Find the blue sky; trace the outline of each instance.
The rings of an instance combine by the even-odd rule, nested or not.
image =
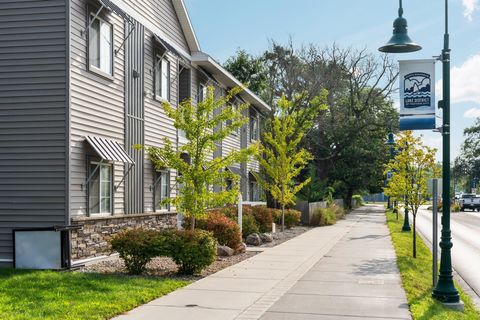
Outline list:
[[[253,54],[260,54],[268,47],[269,39],[285,43],[291,36],[297,45],[312,43],[322,46],[328,46],[335,42],[343,47],[365,48],[376,53],[378,47],[384,44],[391,36],[393,19],[397,18],[398,0],[371,0],[367,1],[339,0],[334,1],[316,0],[185,0],[194,27],[202,49],[220,62],[233,55],[237,48],[242,48]],[[451,121],[452,161],[459,152],[460,145],[463,140],[463,129],[473,124],[476,117],[480,116],[480,0],[449,0],[450,46],[452,50],[452,94]],[[393,56],[397,60],[430,58],[435,55],[439,55],[443,45],[444,15],[444,1],[434,0],[403,0],[404,16],[408,21],[410,38],[424,47],[420,52]],[[441,134],[428,131],[417,131],[424,136],[425,144],[439,148],[438,158],[441,159]],[[437,63],[437,79],[441,80],[441,64]],[[441,97],[438,93],[437,100]]]

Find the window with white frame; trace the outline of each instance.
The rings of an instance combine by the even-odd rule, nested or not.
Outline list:
[[[170,176],[168,170],[162,170],[160,171],[156,171],[155,174],[154,195],[154,199],[155,211],[168,210],[168,205],[161,203],[166,199],[170,197]]]
[[[92,175],[88,187],[88,202],[89,208],[88,212],[91,214],[103,214],[112,212],[112,191],[113,187],[112,170],[112,165],[110,164],[95,162],[91,162],[89,166],[89,174]]]
[[[154,86],[155,94],[155,98],[164,100],[169,101],[170,99],[170,62],[163,56],[157,54],[155,61],[155,81]]]
[[[255,111],[250,115],[250,139],[251,141],[258,140],[259,138],[259,119]]]
[[[100,18],[91,15],[90,19],[92,19],[88,35],[89,51],[89,70],[99,71],[107,75],[113,75],[113,28],[111,24]]]
[[[259,186],[257,182],[255,181],[250,181],[250,195],[251,201],[259,201]]]
[[[205,101],[205,100],[207,97],[207,88],[206,84],[201,83],[200,85],[199,83],[198,94],[198,102],[200,102]]]

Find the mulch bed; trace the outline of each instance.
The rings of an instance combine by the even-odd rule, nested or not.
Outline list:
[[[260,252],[250,251],[227,257],[218,257],[216,261],[204,270],[198,275],[191,276],[177,275],[178,268],[172,259],[167,257],[159,257],[155,258],[147,265],[147,269],[144,275],[159,277],[166,277],[178,279],[193,280],[197,280],[217,272],[223,269],[247,259],[259,253]],[[90,263],[76,270],[82,272],[109,274],[125,274],[126,270],[122,260],[116,255],[101,261]],[[311,227],[298,226],[290,229],[286,229],[283,234],[280,231],[273,234],[274,241],[269,243],[262,244],[259,248],[273,247],[291,239],[313,228]]]

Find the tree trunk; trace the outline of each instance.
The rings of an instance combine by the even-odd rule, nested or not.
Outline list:
[[[282,234],[284,231],[285,225],[284,216],[285,206],[283,203],[282,208],[282,219],[281,224],[282,222],[281,228]]]
[[[345,207],[350,210],[351,208],[352,210],[352,204],[353,190],[349,189],[348,188],[347,193],[345,199],[344,199],[346,203],[345,202]]]
[[[416,258],[416,212],[412,211],[413,219],[413,258]]]
[[[192,230],[192,232],[195,228],[195,216],[192,215],[191,218],[191,223],[190,230]]]

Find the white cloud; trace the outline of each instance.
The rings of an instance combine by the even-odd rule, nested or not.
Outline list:
[[[480,108],[471,108],[464,112],[463,116],[466,118],[471,118],[475,119],[479,117],[480,117]]]
[[[480,53],[469,58],[460,66],[451,68],[451,103],[458,103],[467,102],[480,104]],[[442,81],[440,80],[436,82],[437,99],[440,100],[442,96]]]
[[[464,7],[464,16],[470,21],[472,21],[474,12],[479,9],[479,0],[462,0],[462,4]]]

